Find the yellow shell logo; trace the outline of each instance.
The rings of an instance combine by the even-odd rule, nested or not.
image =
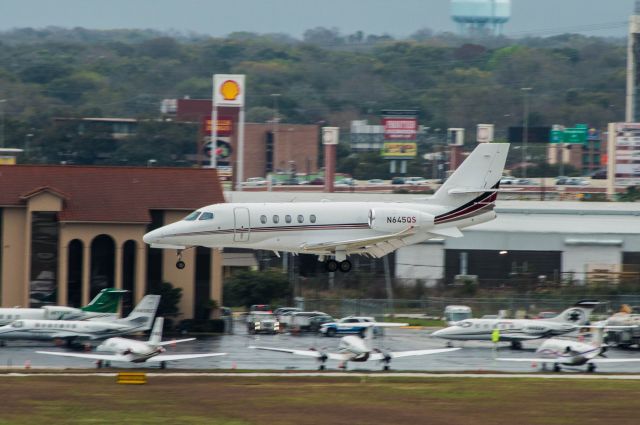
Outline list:
[[[227,80],[221,84],[220,89],[220,93],[223,97],[223,99],[228,101],[232,101],[236,100],[240,93],[240,86],[236,81],[232,80]]]

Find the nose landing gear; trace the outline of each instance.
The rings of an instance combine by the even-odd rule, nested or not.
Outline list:
[[[185,263],[182,259],[182,250],[177,250],[178,260],[176,263],[176,268],[181,270],[185,268],[186,264]]]

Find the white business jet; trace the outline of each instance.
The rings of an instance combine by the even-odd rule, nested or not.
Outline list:
[[[64,306],[45,306],[37,308],[22,308],[18,307],[8,308],[0,308],[0,325],[6,325],[11,323],[16,320],[23,319],[72,320],[115,320],[117,317],[117,311],[123,294],[129,291],[112,288],[105,288],[98,293],[87,306],[79,308]]]
[[[603,355],[607,350],[607,345],[603,343],[603,334],[605,329],[618,328],[631,328],[631,326],[593,326],[590,341],[583,341],[564,338],[552,338],[545,340],[537,350],[535,358],[498,358],[495,360],[518,362],[526,362],[534,364],[541,363],[543,371],[548,363],[553,363],[553,371],[560,372],[561,366],[572,367],[587,365],[587,372],[595,372],[596,365],[608,363],[640,362],[640,358],[607,358]]]
[[[0,340],[8,339],[41,340],[46,340],[50,339],[66,341],[69,346],[80,340],[91,340],[102,339],[149,330],[154,319],[160,299],[160,295],[146,295],[126,318],[117,319],[112,321],[55,320],[17,320],[8,325],[0,327]]]
[[[398,352],[380,350],[372,347],[371,342],[373,334],[372,327],[396,327],[407,326],[406,323],[369,322],[365,323],[361,323],[357,326],[366,327],[365,338],[363,339],[355,335],[350,335],[342,337],[339,343],[338,352],[326,352],[313,349],[307,350],[292,349],[275,347],[255,346],[250,346],[249,348],[294,354],[295,355],[311,357],[317,359],[320,363],[319,370],[324,370],[326,360],[336,360],[341,362],[339,368],[347,369],[347,362],[381,361],[384,365],[382,369],[389,370],[391,360],[397,358],[436,354],[459,350],[460,348],[431,349],[425,350],[397,351]]]
[[[110,352],[115,354],[82,353],[64,352],[35,351],[40,354],[88,359],[98,360],[98,367],[102,366],[102,362],[130,362],[134,363],[153,362],[159,363],[163,369],[167,361],[171,361],[210,357],[227,355],[224,353],[173,354],[162,354],[166,351],[164,346],[195,340],[195,338],[190,338],[178,340],[162,341],[162,330],[164,321],[162,317],[158,317],[155,321],[151,335],[148,341],[141,341],[118,337],[110,338],[106,340],[95,349],[99,352]]]
[[[512,348],[519,349],[523,340],[524,341],[560,335],[575,331],[581,326],[588,323],[589,316],[594,307],[599,304],[597,300],[583,300],[554,317],[546,319],[466,319],[455,323],[451,326],[437,331],[431,334],[432,336],[445,339],[467,341],[472,340],[491,341],[496,329],[499,333],[499,340],[511,342]]]
[[[144,241],[154,248],[176,249],[178,253],[177,267],[181,269],[185,267],[181,254],[184,249],[199,246],[214,248],[232,247],[289,252],[296,254],[317,254],[328,270],[347,272],[352,268],[347,256],[353,254],[361,254],[379,258],[403,246],[419,243],[432,238],[463,236],[460,229],[492,220],[496,217],[494,205],[509,146],[505,143],[485,143],[479,145],[446,181],[433,196],[411,203],[357,202],[265,203],[238,203],[216,204],[201,208],[179,221],[151,231],[144,236]]]

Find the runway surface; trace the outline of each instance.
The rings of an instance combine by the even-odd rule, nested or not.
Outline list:
[[[181,353],[226,352],[228,356],[169,362],[167,367],[171,369],[233,369],[257,371],[261,370],[306,371],[317,369],[318,363],[314,359],[285,353],[248,349],[249,345],[257,345],[306,350],[312,348],[322,351],[337,351],[340,337],[330,338],[312,334],[292,335],[288,334],[270,335],[248,335],[241,323],[236,323],[235,334],[200,337],[195,341],[166,347],[168,354]],[[497,361],[493,357],[532,357],[542,340],[524,342],[524,350],[510,350],[508,343],[500,343],[497,351],[491,342],[454,342],[454,346],[463,348],[457,351],[433,355],[395,359],[391,363],[392,372],[406,371],[417,372],[498,372],[525,373],[539,370],[540,364],[533,367],[529,362],[509,362]],[[65,350],[45,341],[34,342],[24,341],[7,341],[6,346],[0,348],[0,368],[20,368],[27,364],[33,368],[73,368],[84,369],[94,367],[96,361],[90,360],[49,356],[35,353],[36,350],[59,351]],[[396,351],[441,348],[446,347],[446,341],[430,337],[431,330],[390,328],[385,330],[385,336],[373,340],[374,347],[387,351]],[[598,372],[609,373],[640,373],[640,362],[634,363],[611,363],[598,365]],[[606,354],[608,358],[640,358],[640,350],[610,349]],[[378,371],[382,369],[380,362],[349,363],[348,371]],[[157,367],[157,365],[116,363],[112,366],[126,368]],[[338,362],[327,361],[328,371],[337,371]],[[584,372],[584,367],[575,369]]]

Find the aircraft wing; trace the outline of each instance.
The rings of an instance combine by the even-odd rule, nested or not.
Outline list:
[[[634,362],[640,362],[640,358],[617,358],[619,359],[611,358],[593,358],[589,360],[588,359],[588,363],[594,363],[598,364],[603,363],[615,363]]]
[[[297,355],[310,357],[319,358],[323,356],[323,354],[316,350],[302,350],[282,348],[275,347],[253,346],[249,346],[249,348],[263,350],[281,352]]]
[[[333,252],[337,250],[352,251],[364,251],[375,257],[381,257],[394,250],[405,245],[401,239],[414,233],[415,231],[413,227],[409,227],[401,231],[393,234],[366,238],[305,244],[301,246],[302,250],[311,253],[323,253],[328,251]]]
[[[64,340],[71,339],[88,339],[93,340],[101,337],[98,335],[87,333],[73,333],[61,331],[52,335],[52,339],[60,339]]]
[[[175,340],[171,340],[163,341],[157,344],[157,345],[162,346],[175,344],[189,341],[196,340],[196,338],[187,338],[185,339]]]
[[[455,351],[461,348],[445,348],[443,349],[438,349],[416,350],[404,351],[392,352],[387,354],[392,358],[398,358],[416,356],[436,354],[441,353]],[[385,353],[381,352],[372,352],[369,357],[370,360],[385,360]]]
[[[161,354],[150,358],[146,360],[147,363],[154,362],[158,362],[178,360],[201,358],[227,355],[227,353],[200,353],[198,354],[181,354],[169,355]]]
[[[561,359],[559,358],[546,358],[541,357],[537,358],[497,358],[494,360],[504,361],[525,362],[531,363],[536,362],[551,362],[558,361]]]
[[[84,353],[62,352],[36,351],[36,353],[48,355],[89,359],[108,361],[114,361],[129,362],[131,357],[115,354],[100,354]]]

